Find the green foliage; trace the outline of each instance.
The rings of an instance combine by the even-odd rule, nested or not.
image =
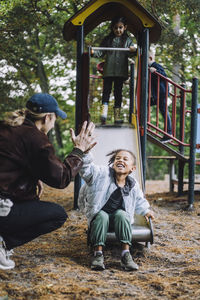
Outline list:
[[[7,1],[0,0],[0,116],[6,111],[23,107],[29,96],[36,92],[49,92],[57,99],[61,108],[67,112],[69,118],[65,121],[58,120],[58,126],[53,134],[54,140],[58,139],[60,131],[61,139],[55,145],[57,153],[62,157],[71,150],[72,146],[69,135],[69,128],[74,126],[75,106],[75,94],[76,84],[75,79],[76,57],[76,41],[66,43],[63,38],[62,31],[64,23],[88,2],[87,0],[11,0]],[[184,82],[190,89],[192,77],[199,76],[199,62],[200,0],[140,0],[141,4],[160,21],[162,28],[162,37],[156,45],[156,60],[164,66],[167,74],[171,78],[176,73],[180,83]],[[104,22],[85,37],[85,51],[89,45],[98,46],[103,37],[109,32],[109,22]],[[155,177],[160,173],[167,173],[167,166],[158,160],[148,167],[148,176]],[[101,84],[94,82],[93,97],[97,107],[101,100]],[[163,150],[148,144],[147,155],[164,155]],[[124,86],[124,102],[128,100],[128,87]],[[92,74],[96,72],[96,60],[91,66]],[[190,124],[189,117],[185,124],[188,133]],[[174,67],[177,63],[179,65],[178,74]],[[175,19],[175,15],[180,17],[180,22]],[[187,99],[189,107],[191,99]],[[176,30],[177,25],[179,29],[177,34]]]
[[[72,105],[68,105],[68,101],[74,103],[75,99],[75,77],[70,75],[75,68],[75,43],[65,43],[62,34],[62,29],[64,23],[74,11],[77,6],[73,1],[37,1],[32,1],[26,0],[22,1],[12,0],[3,3],[0,7],[0,29],[1,33],[0,38],[1,75],[0,94],[0,112],[16,109],[24,106],[27,99],[35,92],[49,92],[58,100],[59,104],[63,110],[74,112]],[[59,123],[59,126],[63,128],[64,124],[68,127],[74,127],[74,114],[69,117],[67,123]],[[72,146],[70,141],[70,146],[63,144],[65,149],[56,151],[59,153],[68,151]],[[53,140],[57,149],[58,145],[56,139]],[[69,143],[69,137],[65,138]]]

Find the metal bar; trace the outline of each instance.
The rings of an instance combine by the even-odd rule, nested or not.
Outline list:
[[[172,132],[173,136],[176,136],[176,92],[177,94],[176,90],[176,86],[174,86],[174,96],[172,102]]]
[[[174,100],[175,98],[174,107],[174,136],[176,136],[176,125],[177,111],[177,87],[175,87],[175,95]]]
[[[139,45],[138,46],[138,53],[137,70],[137,78],[136,95],[136,99],[137,115],[139,123],[139,130],[141,130],[141,116],[140,112],[141,102],[141,49]],[[137,38],[139,38],[138,42],[139,42],[141,38],[140,39],[140,34],[139,37]]]
[[[148,114],[147,118],[148,122],[150,122],[151,116],[151,72],[149,71],[148,75],[149,74],[148,89]]]
[[[174,191],[174,187],[173,180],[175,176],[175,172],[174,159],[170,159],[169,162],[169,176],[170,174],[169,179],[169,186],[170,192],[173,192]]]
[[[182,89],[181,91],[181,95],[180,108],[180,114],[179,112],[180,118],[180,123],[179,134],[179,138],[182,142],[184,141],[184,137],[185,119],[185,93]],[[185,164],[181,161],[179,159],[178,164],[178,195],[182,195],[183,191],[184,170],[184,166]],[[181,144],[179,144],[179,150],[182,155],[184,155],[184,146]],[[184,84],[182,87],[185,88]]]
[[[191,124],[191,131],[190,146],[190,150],[189,169],[189,183],[188,202],[189,205],[188,210],[193,209],[194,195],[194,185],[195,165],[195,155],[196,149],[197,129],[197,108],[198,88],[198,80],[197,78],[193,78],[192,93],[192,105]]]
[[[172,84],[176,87],[186,92],[192,93],[192,90],[189,90],[185,89],[180,85],[174,82],[168,78],[159,73],[155,71],[154,74],[156,74],[160,76],[158,77],[165,79],[167,82]]]
[[[79,130],[82,123],[82,57],[84,49],[84,27],[82,26],[78,26],[77,33],[77,54],[76,75],[76,101],[75,122],[75,130],[76,136],[79,132]],[[74,209],[78,209],[78,196],[81,185],[81,179],[79,174],[78,173],[75,177],[74,186]]]
[[[134,100],[134,63],[131,63],[130,68],[130,98],[129,113],[129,123],[133,122],[132,121],[132,115],[134,111],[135,113]]]
[[[182,119],[182,141],[184,141],[185,137],[185,116],[186,112],[185,114],[186,106],[186,94],[183,90],[183,104]]]
[[[185,133],[185,93],[182,89],[181,91],[181,95],[180,108],[180,123],[179,138],[182,142],[184,141]],[[179,147],[179,151],[183,154],[184,152],[184,148],[181,144]],[[183,89],[185,86],[186,85],[183,85]]]
[[[103,51],[126,51],[127,52],[128,51],[129,53],[130,49],[131,48],[119,48],[115,47],[117,48],[107,47],[91,47],[90,49],[94,51],[100,51],[98,50]]]
[[[185,146],[189,147],[191,145],[183,142],[182,142],[178,139],[177,138],[166,133],[161,129],[152,124],[148,122],[147,124],[150,128],[151,127],[157,131],[163,134],[164,134],[169,137],[173,140],[177,142],[177,143],[182,145]],[[160,136],[153,131],[152,131],[149,129],[147,130],[151,132],[158,137],[162,137]]]
[[[160,102],[159,104],[160,100],[160,78],[161,77],[157,76],[157,100],[156,115],[156,125],[158,128],[159,124],[159,108]]]
[[[178,196],[181,196],[183,193],[183,188],[184,172],[184,167],[185,165],[183,161],[179,160],[178,163]]]
[[[168,126],[167,122],[168,118],[167,119],[168,107],[168,84],[166,81],[166,85],[165,100],[165,114],[164,127],[164,131],[168,132],[166,131],[168,131]]]
[[[172,153],[171,154],[176,156],[177,158],[182,160],[186,162],[189,162],[188,158],[187,158],[184,156],[183,156],[178,152],[167,145],[168,144],[163,143],[152,136],[151,134],[147,133],[148,139],[149,140],[153,143],[167,151],[168,153]]]
[[[142,37],[142,71],[141,92],[141,99],[140,103],[141,117],[141,148],[142,160],[143,172],[144,186],[145,188],[146,170],[146,151],[147,131],[147,102],[148,94],[147,96],[148,90],[148,59],[149,39],[149,30],[150,29],[146,28],[143,30]]]
[[[91,74],[90,77],[90,78],[97,79],[102,79],[102,76],[96,75]]]

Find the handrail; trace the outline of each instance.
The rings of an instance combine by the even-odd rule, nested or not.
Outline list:
[[[170,137],[172,141],[169,143],[173,146],[185,146],[189,148],[190,144],[184,141],[185,135],[184,136],[185,130],[185,118],[188,112],[192,112],[186,108],[186,94],[190,93],[191,94],[193,90],[189,90],[182,86],[174,82],[170,79],[155,71],[153,74],[157,75],[157,80],[156,85],[157,83],[156,98],[156,121],[152,122],[151,111],[150,106],[151,108],[151,73],[149,69],[149,81],[148,104],[148,113],[147,122],[148,126],[147,130],[156,137],[161,138],[163,134],[166,136]],[[159,108],[161,99],[160,98],[160,84],[164,78],[165,84],[165,111],[164,116],[165,122],[163,119],[162,125],[162,129],[159,123]],[[172,101],[171,106],[172,104],[172,112],[170,115],[172,126],[172,136],[168,135],[167,128],[168,124],[167,121],[167,117],[169,112],[168,107],[168,97],[170,97]],[[179,113],[180,117],[179,130],[180,137],[178,137],[176,132],[177,122],[177,104],[180,104],[182,108]],[[169,84],[171,85],[174,91],[169,93]],[[164,122],[164,127],[163,125]]]
[[[185,143],[176,138],[177,137],[172,136],[171,138],[173,141],[179,143],[177,144],[173,144],[174,146],[178,146],[180,143],[180,145],[189,147],[190,145],[189,143]],[[169,137],[171,136],[166,132],[163,130],[155,126],[149,122],[147,122],[148,125],[154,129],[155,129],[161,133],[163,134],[167,134],[165,135]],[[155,133],[150,129],[147,130],[153,134]]]
[[[130,49],[131,48],[119,48],[115,47],[117,48],[109,47],[91,47],[90,49],[94,51],[100,51],[98,50],[105,51],[126,51],[127,52],[128,51],[129,53]]]
[[[176,83],[167,77],[166,77],[163,75],[155,71],[154,74],[158,75],[159,77],[165,79],[167,82],[172,84],[182,90],[186,92],[192,93],[192,90],[188,90],[183,87],[177,83]]]

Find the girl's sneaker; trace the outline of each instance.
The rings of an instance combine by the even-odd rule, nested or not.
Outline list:
[[[91,269],[94,270],[105,270],[104,259],[104,258],[103,254],[97,253],[95,257],[94,255],[91,262]]]
[[[15,262],[13,260],[9,259],[10,254],[9,251],[7,251],[5,247],[3,242],[0,242],[0,269],[2,270],[6,270],[13,269],[15,266]]]
[[[115,107],[114,108],[114,123],[117,124],[122,124],[123,123],[123,119],[121,117],[121,108]]]
[[[121,261],[121,265],[126,271],[130,271],[137,270],[139,269],[138,265],[134,262],[130,253],[131,252],[127,252],[122,256]]]
[[[108,105],[109,104],[106,103],[102,104],[101,110],[101,114],[100,119],[102,125],[105,125],[106,123],[107,116],[108,112]]]

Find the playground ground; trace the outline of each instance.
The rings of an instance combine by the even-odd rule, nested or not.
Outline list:
[[[41,300],[62,299],[92,300],[109,299],[133,299],[137,300],[150,299],[179,299],[200,299],[200,275],[199,260],[200,238],[199,234],[200,222],[200,189],[195,195],[196,200],[195,205],[196,211],[188,213],[183,210],[187,203],[187,194],[177,198],[176,193],[168,193],[168,183],[164,181],[147,182],[147,197],[155,213],[156,219],[154,223],[155,242],[150,249],[139,247],[135,248],[132,252],[135,259],[140,268],[135,272],[124,272],[120,266],[120,248],[115,245],[109,245],[105,252],[105,258],[106,270],[102,272],[91,271],[89,265],[90,254],[86,244],[86,236],[85,231],[87,227],[85,217],[78,212],[73,210],[73,182],[66,190],[57,190],[45,187],[45,191],[43,195],[43,200],[51,200],[62,204],[68,212],[69,218],[63,227],[56,231],[41,237],[15,250],[14,259],[16,263],[16,269],[5,272],[0,270],[0,299],[18,300],[22,299],[26,300],[33,299]]]

